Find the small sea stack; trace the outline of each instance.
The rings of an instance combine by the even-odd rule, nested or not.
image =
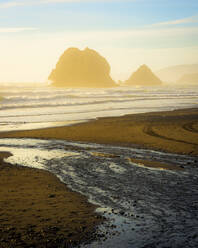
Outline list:
[[[133,73],[127,81],[125,81],[125,85],[130,86],[157,86],[162,84],[162,82],[152,71],[148,66],[144,65],[142,65],[138,70]]]
[[[110,75],[110,71],[111,69],[109,64],[106,59],[94,50],[87,48],[83,50],[79,50],[78,48],[68,48],[63,54],[56,65],[56,67],[50,74],[48,79],[52,82],[52,86],[59,87],[81,87],[96,88],[100,88],[115,87],[116,83],[113,80]]]

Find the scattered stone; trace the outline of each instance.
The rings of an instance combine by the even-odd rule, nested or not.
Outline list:
[[[123,215],[122,216],[126,213],[123,211],[118,212],[121,214],[119,215]]]
[[[57,196],[55,194],[51,194],[50,193],[49,198],[55,198]]]

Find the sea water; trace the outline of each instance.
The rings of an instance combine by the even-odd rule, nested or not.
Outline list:
[[[118,116],[129,114],[171,110],[183,108],[192,108],[198,106],[198,87],[173,87],[169,86],[159,87],[120,87],[104,89],[95,89],[83,88],[79,89],[63,88],[55,88],[48,86],[31,87],[14,84],[8,84],[5,86],[1,86],[0,94],[3,98],[0,103],[0,131],[15,130],[20,130],[46,127],[53,126],[59,126],[70,125],[74,123],[101,117]]]

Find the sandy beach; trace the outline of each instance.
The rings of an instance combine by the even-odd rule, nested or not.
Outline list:
[[[0,180],[1,184],[0,199],[0,217],[1,221],[0,230],[0,243],[1,247],[56,247],[64,242],[74,244],[90,239],[95,227],[102,221],[94,212],[96,206],[87,203],[87,199],[79,194],[71,191],[52,174],[45,171],[15,166],[11,166],[2,160],[12,154],[6,153],[1,153],[0,162]],[[0,138],[26,138],[57,139],[116,145],[130,147],[139,147],[157,150],[161,150],[166,152],[193,155],[198,155],[198,109],[186,109],[175,111],[128,115],[121,117],[102,118],[71,126],[41,129],[37,130],[6,132],[0,133]]]
[[[0,153],[0,248],[21,247],[68,247],[68,245],[77,244],[80,242],[87,241],[91,239],[96,226],[103,220],[94,212],[96,206],[88,203],[85,197],[68,189],[65,184],[61,183],[57,177],[46,171],[10,165],[2,160],[8,157],[12,154],[5,153]]]
[[[163,112],[155,112],[140,114],[127,115],[120,117],[101,118],[84,123],[70,126],[23,131],[7,132],[0,133],[0,138],[25,138],[29,137],[33,138],[52,139],[61,139],[71,141],[78,141],[95,143],[117,145],[131,147],[141,147],[173,153],[198,155],[198,109],[183,109],[181,110]]]

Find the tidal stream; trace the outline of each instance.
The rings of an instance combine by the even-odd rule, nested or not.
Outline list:
[[[149,150],[85,143],[78,143],[55,140],[23,139],[0,139],[0,151],[9,151],[14,155],[5,160],[14,165],[21,165],[50,171],[54,174],[71,189],[80,193],[88,197],[89,201],[99,206],[97,211],[107,218],[106,222],[97,229],[99,239],[89,244],[85,244],[81,247],[114,248],[131,248],[172,247],[176,248],[187,247],[198,247],[198,157],[182,155],[171,154]],[[162,162],[176,166],[180,170],[168,170],[157,168],[150,168],[138,163],[132,162],[130,158],[142,160]]]

